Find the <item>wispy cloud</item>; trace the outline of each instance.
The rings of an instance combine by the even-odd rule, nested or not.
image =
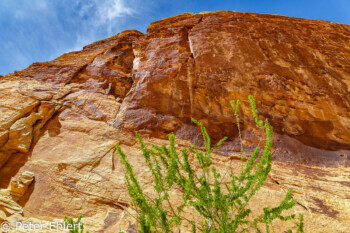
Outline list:
[[[69,0],[34,0],[30,1],[14,0],[0,0],[0,74],[5,74],[11,72],[16,69],[22,69],[34,62],[53,59],[63,53],[75,50],[79,50],[84,46],[98,40],[111,36],[131,27],[129,21],[135,20],[135,18],[142,14],[142,8],[134,6],[139,6],[142,0],[77,0],[73,1]]]
[[[99,26],[106,23],[111,23],[114,19],[125,16],[131,16],[136,13],[130,4],[131,3],[129,0],[129,7],[125,0],[79,0],[75,2],[77,8],[77,12],[81,18],[89,18],[94,20],[94,24]]]
[[[133,6],[131,1],[127,2],[124,0],[83,0],[85,1],[79,0],[81,1],[76,1],[76,12],[82,20],[83,25],[83,29],[76,32],[76,42],[73,48],[75,50],[79,49],[83,46],[96,40],[99,34],[102,33],[107,36],[111,36],[117,32],[120,26],[120,21],[117,20],[124,17],[132,17],[138,13],[135,9],[132,8]]]
[[[134,12],[131,7],[126,6],[126,5],[125,1],[121,0],[106,0],[104,4],[98,4],[99,1],[95,0],[98,10],[98,15],[102,23],[109,22],[110,22],[116,18],[121,17],[125,15],[132,15]]]

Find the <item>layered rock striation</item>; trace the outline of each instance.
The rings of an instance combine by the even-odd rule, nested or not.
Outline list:
[[[299,205],[294,211],[304,213],[306,232],[347,232],[350,228],[350,71],[350,26],[322,21],[301,19],[272,15],[220,11],[195,14],[187,13],[152,23],[145,34],[131,30],[84,47],[81,51],[67,53],[52,61],[33,64],[25,69],[0,77],[0,213],[0,221],[48,221],[68,215],[74,217],[82,215],[87,219],[87,228],[97,232],[116,232],[135,229],[135,221],[128,215],[130,204],[126,191],[121,165],[115,155],[115,144],[121,144],[128,154],[143,184],[149,183],[150,177],[145,170],[134,135],[135,130],[141,132],[148,143],[163,144],[169,132],[174,132],[182,145],[187,145],[191,142],[201,143],[200,131],[191,123],[191,117],[201,121],[208,127],[210,135],[216,140],[229,135],[229,139],[214,155],[217,166],[221,169],[240,166],[238,138],[229,101],[233,99],[241,99],[241,121],[244,144],[248,151],[258,143],[262,134],[254,126],[247,97],[251,93],[256,99],[259,113],[270,120],[275,132],[274,145],[274,165],[268,181],[252,204],[258,207],[277,204],[289,188],[293,188]],[[143,185],[146,191],[151,191],[149,186]],[[288,225],[282,225],[278,229],[282,230]]]

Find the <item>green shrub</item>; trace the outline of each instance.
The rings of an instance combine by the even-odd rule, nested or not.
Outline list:
[[[273,136],[273,130],[267,119],[265,121],[259,120],[254,98],[249,95],[249,100],[257,127],[265,132],[266,136],[264,148],[261,152],[259,145],[254,149],[249,159],[244,163],[245,153],[243,147],[238,116],[239,101],[230,101],[236,119],[241,145],[241,157],[242,165],[240,175],[235,175],[227,171],[223,174],[217,171],[212,161],[211,153],[221,145],[227,138],[222,139],[213,147],[206,129],[201,122],[192,119],[193,122],[199,126],[203,136],[205,150],[203,151],[194,144],[190,147],[176,150],[174,133],[169,135],[169,145],[147,147],[140,135],[136,133],[137,139],[148,169],[152,173],[154,189],[156,197],[152,198],[145,194],[126,155],[117,144],[117,153],[125,169],[125,179],[130,197],[136,209],[140,233],[157,232],[171,232],[184,221],[190,221],[192,225],[192,233],[201,228],[201,232],[247,232],[253,229],[261,233],[263,228],[267,232],[273,231],[273,222],[277,219],[284,221],[294,219],[294,215],[283,216],[282,212],[293,207],[297,203],[292,198],[292,190],[289,190],[279,206],[272,208],[268,207],[263,208],[263,212],[254,219],[249,218],[252,210],[247,207],[248,203],[261,187],[265,181],[271,169],[272,159],[271,149]],[[184,209],[192,207],[198,212],[202,219],[196,222],[188,220],[183,217]],[[182,202],[176,206],[171,201],[169,192],[176,187],[183,192]],[[190,164],[189,159],[190,154],[196,158],[199,171],[195,172],[193,168],[194,164]],[[296,232],[303,232],[303,218],[300,214]]]
[[[78,221],[74,221],[73,218],[68,218],[66,215],[64,218],[64,222],[65,226],[69,229],[69,233],[84,233],[84,224],[81,222],[82,216],[78,216],[80,217],[76,220]],[[89,233],[89,231],[86,231],[86,233]]]

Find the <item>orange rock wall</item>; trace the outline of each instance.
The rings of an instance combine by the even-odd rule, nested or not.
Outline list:
[[[254,128],[247,97],[250,93],[255,96],[259,113],[270,120],[275,132],[274,143],[274,164],[268,181],[252,204],[257,208],[276,205],[284,196],[288,188],[293,188],[298,205],[293,211],[305,214],[305,232],[348,232],[350,228],[350,188],[349,184],[350,142],[350,26],[322,21],[301,19],[272,15],[221,11],[196,14],[187,13],[151,23],[146,34],[131,30],[84,47],[81,51],[67,53],[52,61],[34,64],[23,70],[0,77],[0,221],[48,221],[68,215],[74,217],[83,215],[91,232],[116,232],[135,229],[135,223],[127,212],[131,210],[125,187],[121,165],[114,155],[116,143],[121,144],[129,156],[146,192],[152,192],[147,184],[151,179],[145,170],[134,136],[134,130],[140,131],[149,143],[163,144],[168,133],[175,132],[182,146],[193,142],[201,143],[199,130],[189,121],[191,117],[204,122],[214,140],[229,135],[229,140],[215,153],[215,163],[220,170],[239,167],[239,144],[229,100],[241,99],[241,123],[244,141],[247,152],[257,144],[262,134]],[[13,187],[24,174],[34,174],[34,181],[21,189],[21,196],[13,195]],[[288,225],[277,225],[278,233]]]

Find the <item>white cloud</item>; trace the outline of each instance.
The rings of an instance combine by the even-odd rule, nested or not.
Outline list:
[[[131,7],[135,7],[135,2],[129,0],[128,2],[125,0],[80,0],[76,2],[77,10],[77,14],[83,20],[81,26],[83,30],[76,32],[76,42],[72,50],[79,50],[85,45],[89,44],[98,39],[97,36],[100,33],[107,34],[106,38],[115,34],[119,31],[120,21],[118,18],[120,19],[124,17],[132,17],[138,13]]]
[[[113,32],[113,28],[117,27],[116,19],[119,18],[126,16],[132,16],[135,12],[130,7],[126,6],[126,1],[124,0],[106,0],[102,1],[98,0],[94,0],[97,8],[95,14],[94,22],[97,27],[104,26],[107,30],[108,35],[111,35]],[[129,0],[129,4],[131,3]]]
[[[131,1],[128,2],[130,6],[127,6],[126,0],[79,0],[75,3],[78,7],[78,12],[77,12],[80,17],[84,17],[91,21],[95,26],[99,26],[103,24],[110,23],[117,18],[127,16],[131,16],[136,13],[132,8]]]
[[[98,8],[98,15],[100,18],[101,22],[108,22],[115,19],[116,18],[121,17],[127,15],[131,15],[133,14],[133,10],[131,8],[127,7],[124,0],[107,0],[102,4],[97,4]],[[99,1],[95,0],[95,3]]]
[[[151,5],[152,0],[145,2],[142,0],[63,0],[56,1],[42,0],[33,0],[29,1],[17,0],[0,0],[0,44],[0,54],[6,54],[8,55],[0,59],[0,73],[3,74],[11,72],[15,69],[21,69],[33,62],[42,61],[53,59],[65,52],[81,50],[83,46],[90,44],[95,41],[103,39],[114,35],[124,30],[134,28],[133,22],[138,21],[144,21],[145,14],[147,6]]]

